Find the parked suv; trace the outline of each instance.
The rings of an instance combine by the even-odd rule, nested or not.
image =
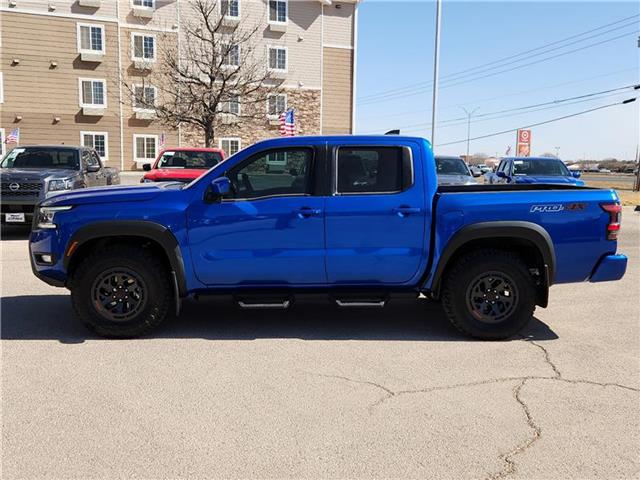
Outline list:
[[[31,224],[35,204],[53,194],[88,187],[120,184],[118,169],[103,166],[101,159],[95,151],[85,147],[57,145],[58,146],[19,146],[7,153],[0,163],[0,178],[2,199],[1,203],[2,223],[15,224]]]

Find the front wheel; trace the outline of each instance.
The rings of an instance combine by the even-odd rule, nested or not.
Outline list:
[[[171,288],[169,273],[163,262],[146,249],[125,245],[114,245],[103,250],[97,251],[83,260],[77,268],[70,283],[72,304],[80,320],[91,330],[102,336],[123,338],[139,336],[148,332],[162,323],[167,316],[171,306],[174,295]]]
[[[508,338],[519,332],[531,320],[535,307],[536,287],[527,267],[518,255],[512,253],[496,250],[483,249],[472,252],[460,258],[447,273],[443,287],[442,302],[447,316],[453,325],[461,332],[476,338],[494,340]]]

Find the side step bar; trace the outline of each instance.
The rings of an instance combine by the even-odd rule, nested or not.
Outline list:
[[[338,306],[342,308],[351,307],[367,307],[382,308],[386,305],[387,299],[355,299],[357,298],[350,299],[346,298],[344,299],[340,299],[336,298],[335,301]]]
[[[278,309],[282,310],[286,309],[290,307],[292,303],[290,299],[260,298],[250,298],[244,297],[242,298],[236,298],[235,300],[238,306],[243,309]]]

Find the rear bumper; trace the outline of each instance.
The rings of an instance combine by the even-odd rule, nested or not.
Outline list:
[[[590,282],[599,282],[619,280],[623,277],[626,271],[627,263],[627,257],[624,255],[617,254],[615,255],[607,255],[602,258],[594,270],[590,278]]]

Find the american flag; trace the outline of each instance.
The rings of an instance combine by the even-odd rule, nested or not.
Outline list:
[[[166,136],[165,132],[162,132],[160,136],[160,140],[159,141],[161,150],[162,149],[164,149],[166,145]]]
[[[294,110],[290,109],[280,115],[280,136],[295,136],[295,123]]]
[[[511,146],[509,145],[505,153],[505,156],[508,156],[510,154],[511,150]]]
[[[16,128],[7,135],[4,141],[5,145],[6,144],[14,143],[17,144],[19,143],[20,133],[20,129]]]

